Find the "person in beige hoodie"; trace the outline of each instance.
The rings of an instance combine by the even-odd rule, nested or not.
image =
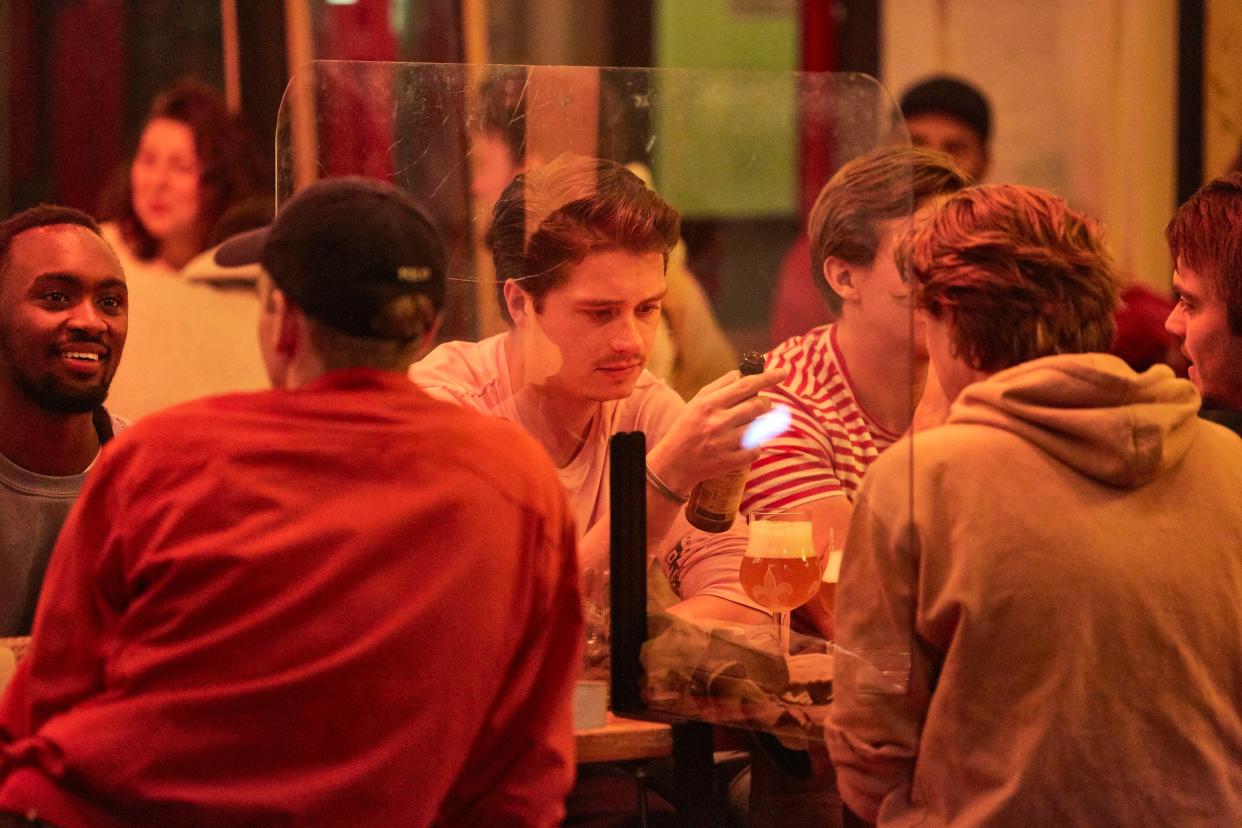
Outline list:
[[[1242,820],[1242,442],[1226,430],[1198,418],[1199,393],[1161,364],[1140,375],[1107,353],[1118,287],[1095,223],[1042,190],[995,185],[961,191],[904,244],[904,258],[928,324],[929,354],[952,405],[946,424],[903,440],[874,463],[856,504],[839,582],[835,704],[826,732],[843,799],[859,816],[882,825],[1239,824]]]

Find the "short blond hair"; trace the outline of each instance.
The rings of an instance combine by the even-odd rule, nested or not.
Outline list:
[[[867,266],[873,262],[880,242],[878,222],[910,215],[930,198],[956,191],[971,184],[969,176],[956,167],[949,156],[928,150],[902,146],[878,149],[849,162],[836,172],[819,193],[808,218],[808,232],[811,244],[812,280],[833,313],[840,313],[843,301],[823,277],[824,263],[831,256],[857,266]]]

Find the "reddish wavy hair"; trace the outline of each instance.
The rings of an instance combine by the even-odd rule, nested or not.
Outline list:
[[[1119,283],[1096,220],[1069,207],[1065,200],[1037,188],[1014,185],[970,187],[951,196],[927,223],[904,240],[898,250],[898,263],[915,283],[916,305],[934,317],[948,322],[956,352],[972,368],[991,373],[1035,358],[1062,353],[1108,351],[1115,332],[1113,314],[1119,299]]]

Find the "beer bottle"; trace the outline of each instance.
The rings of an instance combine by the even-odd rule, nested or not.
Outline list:
[[[694,487],[685,508],[687,520],[695,527],[707,532],[717,533],[726,531],[733,523],[740,503],[749,468],[741,468],[716,478],[702,481]],[[738,367],[740,374],[744,376],[762,373],[765,367],[764,355],[754,352],[745,352]]]

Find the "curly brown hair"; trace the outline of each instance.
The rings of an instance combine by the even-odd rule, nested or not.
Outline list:
[[[250,131],[241,120],[230,114],[220,93],[210,86],[194,79],[186,78],[177,81],[157,95],[143,125],[157,119],[170,119],[186,124],[192,131],[200,168],[202,235],[199,246],[205,246],[206,238],[214,225],[230,206],[258,193],[263,177],[261,160]],[[132,186],[129,171],[133,157],[126,166],[124,179],[101,209],[103,217],[117,222],[126,243],[139,259],[150,260],[159,253],[159,243],[142,224],[134,209]]]
[[[916,306],[948,323],[956,352],[971,368],[990,373],[1046,355],[1109,350],[1115,330],[1113,315],[1120,294],[1117,276],[1095,220],[1071,208],[1063,199],[1036,188],[1014,185],[993,185],[969,188],[950,197],[926,224],[899,243],[898,266],[916,282]]]

